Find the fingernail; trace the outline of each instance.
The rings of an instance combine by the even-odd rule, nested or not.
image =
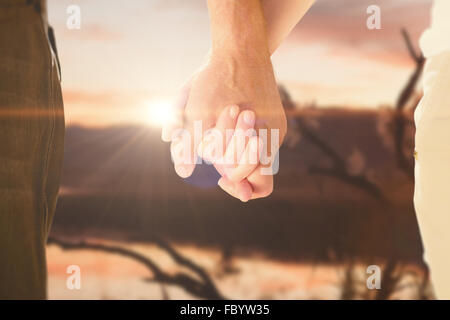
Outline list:
[[[229,111],[230,113],[229,114],[232,119],[236,119],[237,116],[239,112],[239,107],[235,105],[234,105],[230,107],[230,111]]]
[[[252,126],[253,126],[255,121],[255,117],[254,112],[250,111],[245,111],[244,114],[244,121],[247,125]]]

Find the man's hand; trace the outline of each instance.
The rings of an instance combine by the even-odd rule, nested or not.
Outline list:
[[[227,130],[234,130],[239,112],[247,109],[254,111],[253,122],[250,126],[256,129],[267,129],[268,135],[266,143],[270,147],[271,129],[279,130],[278,144],[281,144],[286,132],[286,119],[269,58],[257,62],[231,58],[227,59],[211,56],[210,60],[188,83],[182,90],[176,106],[178,110],[178,120],[163,129],[163,140],[172,141],[171,148],[176,172],[183,178],[190,176],[194,170],[199,140],[194,142],[194,122],[201,121],[202,133],[216,126],[218,118],[224,108],[231,105],[238,105],[237,109],[230,108],[230,119],[228,123],[224,122],[220,128],[224,138]],[[250,178],[254,183],[253,198],[269,195],[272,188],[272,176],[263,177],[256,174]],[[220,182],[225,186],[239,181],[229,179]],[[186,130],[179,136],[179,131],[181,123]],[[223,174],[222,167],[216,164],[216,168]],[[227,146],[224,140],[223,147],[223,155]],[[186,159],[186,150],[189,150],[189,157]],[[202,143],[204,147],[207,142]]]
[[[248,114],[243,110],[252,110],[254,114],[253,126],[256,130],[267,129],[266,148],[274,153],[279,151],[271,148],[271,129],[278,129],[278,145],[282,144],[286,131],[286,119],[279,95],[270,59],[270,54],[287,34],[295,21],[292,13],[284,24],[278,24],[274,20],[283,20],[279,14],[273,14],[273,2],[268,0],[248,0],[244,1],[228,0],[208,0],[211,23],[212,49],[207,64],[194,75],[183,88],[176,102],[177,118],[171,123],[164,127],[162,136],[164,141],[172,141],[171,150],[176,172],[182,177],[189,177],[194,169],[200,141],[195,141],[194,126],[195,121],[201,121],[201,133],[218,125],[218,116],[225,107],[230,107],[231,115],[229,120],[219,125],[220,130],[234,129],[239,121],[238,115]],[[223,177],[219,182],[220,186],[229,193],[245,201],[252,198],[264,197],[271,193],[273,186],[273,178],[269,173],[261,174],[260,165],[249,174],[249,166],[243,171],[236,161],[232,166],[215,163],[216,167]],[[286,7],[297,8],[296,14],[298,20],[310,6],[314,0],[286,1]],[[269,17],[268,23],[274,30],[267,35],[264,14]],[[223,142],[223,153],[228,145]],[[238,106],[237,110],[229,106]]]

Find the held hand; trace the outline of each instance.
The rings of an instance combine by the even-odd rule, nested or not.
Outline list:
[[[176,103],[177,115],[170,125],[164,126],[162,137],[164,141],[172,141],[171,148],[176,172],[183,178],[190,176],[194,169],[199,140],[194,139],[194,125],[195,121],[201,121],[201,134],[217,125],[219,116],[224,107],[232,105],[239,105],[240,111],[249,109],[254,111],[255,115],[254,126],[256,130],[263,129],[268,129],[267,145],[270,145],[271,133],[270,129],[278,129],[278,144],[281,144],[286,132],[286,119],[277,88],[271,64],[269,59],[250,59],[229,57],[225,58],[220,58],[213,55],[207,65],[195,74],[183,88]],[[272,177],[254,174],[247,177],[255,183],[252,193],[253,198],[265,196],[270,193],[272,186]],[[220,126],[223,131],[235,129],[238,113],[235,107],[231,112],[230,118],[235,120],[226,121]],[[237,179],[232,175],[231,179],[227,178],[220,180],[227,192],[231,193],[230,188],[227,187],[229,182],[235,183]],[[266,188],[259,189],[260,181]],[[223,144],[223,152],[225,152],[227,144]],[[242,173],[235,176],[241,177]]]
[[[246,110],[235,116],[238,110],[238,106],[231,106],[224,109],[219,117],[216,126],[205,134],[205,137],[199,148],[199,155],[205,159],[213,163],[218,171],[222,176],[218,183],[221,188],[228,193],[244,202],[249,200],[268,196],[272,192],[273,186],[273,177],[270,169],[260,163],[265,159],[268,159],[267,155],[265,139],[259,136],[257,131],[253,129],[256,121],[254,111]],[[226,129],[234,126],[234,130]],[[278,150],[271,150],[275,152]]]

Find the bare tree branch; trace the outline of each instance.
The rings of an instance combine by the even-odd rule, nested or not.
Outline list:
[[[218,294],[218,292],[212,280],[206,271],[191,260],[185,257],[180,254],[166,241],[153,235],[152,242],[159,246],[160,248],[164,250],[170,255],[172,259],[180,265],[185,267],[189,269],[199,276],[202,280],[205,285],[209,290],[214,291]],[[214,299],[224,299],[222,298],[216,298]]]
[[[188,259],[182,256],[176,250],[166,243],[159,239],[157,245],[164,249],[177,263],[187,268],[195,274],[200,277],[201,281],[184,272],[179,272],[172,275],[165,272],[155,263],[150,259],[139,253],[119,246],[114,246],[101,244],[91,243],[83,241],[75,243],[51,237],[48,240],[48,244],[53,244],[58,246],[65,250],[76,250],[85,249],[99,251],[116,254],[130,258],[146,266],[152,272],[152,278],[145,279],[148,281],[153,281],[171,285],[179,286],[189,293],[199,298],[219,300],[225,299],[219,292],[212,281],[203,269]]]
[[[408,50],[412,58],[417,62],[422,59],[423,59],[423,57],[422,53],[417,53],[413,45],[410,37],[409,34],[405,28],[401,28],[401,33],[404,39]]]
[[[393,134],[397,165],[410,179],[414,179],[412,155],[406,157],[404,150],[404,146],[405,132],[408,125],[408,120],[404,114],[404,110],[408,102],[414,95],[417,83],[423,71],[423,67],[425,62],[425,59],[422,53],[417,53],[413,46],[408,31],[402,28],[401,32],[411,57],[415,61],[416,65],[415,70],[414,70],[400,94],[397,100],[395,111],[392,122],[393,122]]]
[[[317,133],[306,124],[301,118],[297,117],[296,119],[299,125],[299,128],[303,137],[307,139],[321,151],[332,163],[331,167],[325,168],[315,166],[311,166],[309,170],[311,174],[320,174],[329,176],[360,189],[364,192],[378,200],[385,202],[387,201],[379,187],[368,179],[366,175],[353,175],[348,172],[346,162],[332,146],[319,137]],[[295,105],[289,94],[284,88],[280,86],[280,93],[284,107],[289,110],[293,109]]]
[[[424,64],[425,63],[425,59],[422,53],[417,54],[411,43],[410,37],[408,33],[405,29],[402,29],[402,34],[409,52],[412,58],[416,63],[415,69],[405,86],[401,92],[397,100],[396,107],[397,110],[403,110],[410,99],[413,95],[418,81],[422,73]]]
[[[309,172],[313,174],[320,174],[329,176],[337,179],[362,190],[371,196],[375,197],[375,198],[384,202],[387,202],[380,188],[375,184],[369,181],[365,175],[351,175],[345,170],[336,167],[328,168],[323,168],[316,166],[311,166]]]

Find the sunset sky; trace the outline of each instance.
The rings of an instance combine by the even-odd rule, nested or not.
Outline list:
[[[55,29],[62,68],[64,93],[67,123],[92,126],[141,122],[150,123],[153,106],[164,108],[169,105],[180,84],[201,64],[209,47],[209,25],[206,0],[114,0],[49,0],[49,19]],[[428,25],[431,0],[318,0],[313,7],[273,56],[273,61],[278,81],[285,85],[295,100],[300,103],[309,103],[314,101],[321,106],[367,107],[372,108],[393,103],[414,66],[409,56],[399,30],[404,27],[410,32],[416,45],[421,33]],[[367,7],[375,3],[381,7],[382,29],[370,31],[366,27]],[[69,30],[66,26],[67,15],[66,10],[72,3],[81,7],[81,30]]]

